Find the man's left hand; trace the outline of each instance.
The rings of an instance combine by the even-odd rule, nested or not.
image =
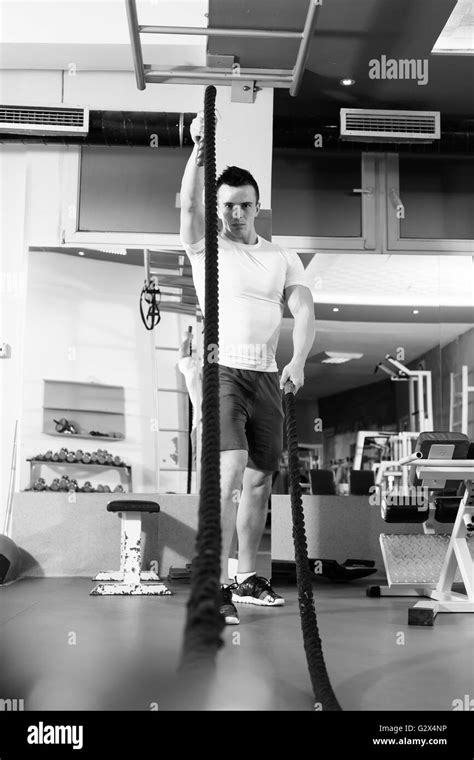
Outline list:
[[[280,389],[283,390],[285,385],[288,380],[291,380],[295,386],[295,395],[304,384],[304,363],[292,361],[283,368],[280,381]]]

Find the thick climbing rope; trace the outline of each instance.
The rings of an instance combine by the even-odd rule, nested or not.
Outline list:
[[[217,652],[223,643],[221,636],[224,623],[219,613],[221,533],[220,518],[220,429],[218,364],[209,360],[207,354],[203,366],[202,417],[202,436],[207,445],[202,447],[201,468],[201,483],[196,554],[192,568],[191,591],[188,603],[180,668],[181,673],[191,677],[191,692],[195,686],[194,704],[191,695],[189,706],[203,705],[215,671]],[[304,645],[316,704],[322,710],[333,711],[341,709],[333,692],[324,660],[316,617],[309,565],[300,485],[293,384],[290,380],[285,386],[284,400],[289,458],[290,486],[300,614]],[[215,107],[216,87],[208,86],[205,93],[204,122],[205,141],[198,148],[198,164],[204,155],[205,210],[205,311],[204,348],[210,353],[218,344],[219,325],[218,238],[215,134],[216,128]]]
[[[205,92],[204,119],[204,144],[198,147],[198,164],[204,158],[205,210],[205,314],[202,407],[202,437],[206,445],[202,447],[201,466],[201,481],[196,554],[192,564],[191,591],[187,607],[187,614],[181,660],[180,671],[199,682],[201,706],[207,685],[214,674],[217,650],[223,645],[221,634],[224,623],[219,613],[220,601],[220,563],[221,541],[220,506],[220,431],[218,363],[207,358],[215,355],[214,347],[218,346],[219,323],[218,312],[219,304],[218,281],[218,235],[215,138],[216,126],[215,108],[216,88],[208,85]]]
[[[289,380],[285,385],[283,394],[286,425],[291,502],[293,525],[293,536],[295,551],[298,596],[302,633],[307,662],[315,700],[315,709],[326,711],[339,711],[341,708],[333,691],[324,659],[317,621],[307,549],[307,543],[302,502],[302,493],[300,483],[295,407],[294,384]]]

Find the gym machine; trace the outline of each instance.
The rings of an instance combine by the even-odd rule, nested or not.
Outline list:
[[[377,364],[375,371],[380,370],[388,374],[392,382],[408,382],[410,430],[402,432],[378,431],[359,431],[357,435],[356,448],[354,459],[354,470],[361,470],[364,449],[369,444],[380,449],[382,453],[380,462],[373,465],[376,485],[380,486],[385,483],[390,489],[396,483],[404,489],[408,488],[408,471],[399,466],[399,462],[411,454],[420,433],[433,430],[432,384],[431,372],[424,370],[411,370],[387,353],[383,361]]]
[[[474,446],[465,434],[453,432],[425,432],[420,434],[413,453],[399,461],[399,466],[408,469],[409,491],[394,489],[388,492],[379,487],[382,518],[389,523],[417,523],[423,525],[423,534],[381,534],[380,543],[388,585],[383,587],[373,585],[366,590],[369,597],[391,596],[405,596],[426,597],[427,601],[418,601],[408,612],[408,625],[432,626],[436,615],[441,612],[474,612],[474,542],[472,535],[474,528]],[[453,523],[452,535],[435,532],[435,524],[431,517],[439,523],[446,524]],[[464,584],[464,590],[453,591],[453,584]]]

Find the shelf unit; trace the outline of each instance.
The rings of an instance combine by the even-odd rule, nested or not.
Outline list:
[[[44,379],[43,432],[48,435],[69,439],[78,438],[117,441],[125,439],[124,390],[123,386],[102,385],[95,383],[52,380]],[[79,430],[76,434],[62,433],[57,432],[54,419],[65,418]],[[91,436],[90,430],[96,430],[109,434]]]
[[[132,469],[131,465],[121,465],[121,466],[106,464],[89,463],[61,461],[43,460],[38,460],[29,458],[30,466],[30,488],[32,488],[35,481],[39,476],[42,467],[47,466],[53,469],[64,467],[69,468],[73,467],[79,470],[94,470],[98,471],[103,470],[115,470],[119,472],[121,484],[128,486],[128,492],[133,492],[132,479]],[[87,481],[87,477],[82,475],[78,477],[82,477]]]
[[[46,435],[54,437],[60,437],[70,441],[76,439],[104,440],[109,441],[119,441],[124,440],[125,436],[118,437],[110,436],[94,436],[87,434],[73,434],[53,432],[48,432],[44,431]]]

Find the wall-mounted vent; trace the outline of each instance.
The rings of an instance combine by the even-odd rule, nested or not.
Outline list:
[[[356,109],[340,109],[341,127],[340,135],[342,139],[363,142],[416,143],[430,143],[440,138],[440,112],[432,111],[407,111]]]
[[[89,128],[89,109],[80,107],[69,106],[31,106],[5,105],[1,104],[0,109],[0,133],[53,136],[70,135],[87,135]]]

